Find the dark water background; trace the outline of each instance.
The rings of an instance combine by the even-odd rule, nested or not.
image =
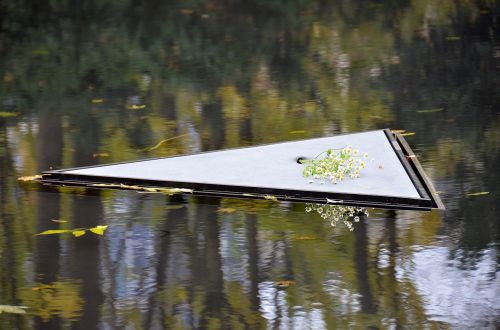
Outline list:
[[[496,328],[500,326],[500,170],[500,5],[495,1],[195,1],[105,1],[0,1],[0,305],[27,305],[26,314],[0,313],[0,329],[186,329],[261,329],[399,329]],[[333,228],[317,214],[303,212],[306,205],[196,197],[171,197],[123,191],[42,188],[37,185],[20,185],[16,177],[35,174],[47,169],[78,166],[323,136],[388,127],[417,133],[406,138],[439,191],[447,208],[445,213],[374,210],[350,231],[343,224]],[[103,237],[89,233],[77,239],[71,235],[33,236],[46,229],[89,227],[109,225]],[[153,150],[145,150],[164,139],[181,135]]]

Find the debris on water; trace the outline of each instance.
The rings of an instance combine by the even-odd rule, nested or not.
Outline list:
[[[129,190],[133,190],[138,192],[157,193],[162,193],[170,196],[175,194],[188,193],[193,193],[193,189],[183,188],[174,188],[152,187],[145,187],[136,185],[116,184],[96,183],[98,184],[92,184],[88,187],[107,188],[116,188]]]
[[[414,132],[407,132],[409,133],[403,133],[399,135],[406,137],[404,136],[412,136],[417,134]]]
[[[21,114],[17,112],[1,111],[0,112],[0,118],[6,118],[15,117],[20,115]]]
[[[96,104],[100,104],[104,102],[104,100],[99,98],[97,99],[93,99],[92,98],[91,103]]]
[[[0,305],[0,314],[4,313],[19,314],[26,314],[25,308],[26,309],[30,308],[29,307],[25,306],[23,306],[5,305]]]
[[[26,182],[37,181],[41,179],[42,179],[42,175],[33,175],[31,176],[23,176],[18,178],[18,181]]]
[[[183,134],[173,137],[159,141],[157,144],[152,147],[144,149],[147,151],[151,151],[156,149],[160,147],[163,143],[179,138],[190,134],[185,133],[187,134]]]
[[[444,108],[436,108],[434,109],[428,109],[418,110],[415,112],[420,113],[432,113],[439,112],[444,110]]]
[[[490,194],[490,192],[484,191],[483,192],[479,192],[469,193],[466,194],[466,197],[468,197],[481,196]]]
[[[103,152],[101,153],[95,153],[93,154],[93,158],[108,157],[110,156],[109,153]]]
[[[274,201],[278,201],[277,197],[272,195],[264,195],[264,197],[263,195],[264,199]]]

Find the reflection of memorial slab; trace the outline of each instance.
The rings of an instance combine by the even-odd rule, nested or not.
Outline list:
[[[327,203],[327,199],[344,204],[353,205],[410,209],[420,209],[443,208],[440,201],[412,151],[402,137],[387,130],[374,131],[249,147],[113,164],[49,171],[44,173],[43,182],[52,184],[79,185],[89,186],[100,183],[121,184],[158,187],[175,187],[192,189],[194,194],[220,196],[262,198],[273,196],[280,200]],[[374,161],[367,161],[367,167],[361,171],[360,179],[347,179],[337,184],[328,182],[321,184],[319,179],[312,183],[302,176],[303,165],[297,162],[298,157],[313,158],[324,150],[342,148],[349,145],[363,153],[367,152]]]

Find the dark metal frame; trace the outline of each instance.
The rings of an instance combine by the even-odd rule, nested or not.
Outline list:
[[[44,184],[56,185],[81,186],[91,188],[100,188],[93,185],[98,184],[116,184],[131,185],[143,187],[168,187],[192,189],[194,195],[240,198],[247,198],[276,199],[282,201],[313,203],[327,203],[367,207],[374,207],[395,209],[428,210],[434,208],[445,209],[431,182],[425,174],[420,164],[409,146],[401,135],[385,129],[385,134],[420,195],[420,198],[408,198],[393,196],[380,196],[363,194],[334,193],[255,187],[251,187],[170,181],[149,180],[126,178],[115,178],[98,176],[69,174],[67,171],[85,168],[93,168],[102,166],[131,163],[135,161],[58,170],[43,171],[41,180]],[[120,188],[116,187],[101,187],[104,188]]]

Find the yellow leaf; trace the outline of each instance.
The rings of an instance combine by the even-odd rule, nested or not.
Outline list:
[[[264,199],[274,201],[278,201],[277,197],[272,195],[264,195]]]
[[[216,211],[219,213],[233,213],[237,210],[233,208],[220,208]]]
[[[30,307],[25,306],[20,306],[4,305],[0,305],[0,314],[4,312],[6,313],[21,314],[26,314],[25,308],[26,309]]]
[[[59,223],[66,223],[67,221],[66,220],[52,219],[51,220],[51,221]]]
[[[288,133],[293,134],[303,134],[307,132],[303,130],[297,130],[295,131],[291,131]]]
[[[87,232],[84,230],[75,230],[77,231],[73,231],[72,233],[75,237],[79,237],[85,234]]]
[[[106,230],[108,226],[107,225],[105,226],[98,226],[88,229],[92,232],[98,235],[103,235],[105,230]]]
[[[110,156],[109,153],[102,152],[104,153],[95,153],[93,154],[93,158],[102,157],[108,157]]]
[[[0,118],[4,118],[15,117],[21,114],[17,112],[12,112],[0,111]]]
[[[408,132],[410,133],[405,133],[399,134],[402,136],[412,136],[416,134],[415,132]]]
[[[403,129],[398,129],[396,130],[390,130],[394,133],[398,133],[399,134],[404,133],[407,131]]]
[[[44,235],[59,234],[71,232],[71,230],[57,229],[53,230],[47,230],[37,234],[35,235]]]
[[[135,105],[128,106],[128,109],[133,110],[140,110],[146,108],[146,105],[137,105],[133,104]]]
[[[276,282],[276,285],[280,287],[288,287],[295,284],[297,282],[290,280],[281,280]]]
[[[158,148],[164,143],[184,136],[189,135],[189,134],[185,133],[187,134],[182,134],[177,136],[162,140],[155,145],[155,146],[145,149],[146,151],[150,151],[154,150]]]
[[[28,182],[29,181],[35,181],[41,179],[42,179],[42,175],[35,175],[31,176],[23,176],[18,178],[18,181]]]
[[[466,194],[467,197],[478,196],[487,195],[491,193],[489,192],[484,191],[482,192],[470,193]]]
[[[99,104],[104,102],[104,100],[102,99],[93,99],[90,101],[94,104]]]

